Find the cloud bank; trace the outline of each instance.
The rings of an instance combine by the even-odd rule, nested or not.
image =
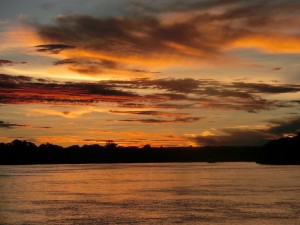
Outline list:
[[[33,24],[40,39],[44,43],[34,47],[38,52],[43,53],[59,54],[63,59],[54,63],[55,65],[66,66],[71,70],[85,75],[98,75],[109,72],[130,74],[139,71],[144,71],[144,67],[151,65],[186,64],[186,62],[196,64],[200,62],[225,63],[236,61],[230,53],[230,50],[238,48],[252,48],[262,51],[276,53],[300,53],[300,39],[298,28],[300,17],[296,10],[299,6],[298,2],[288,0],[244,1],[231,0],[227,1],[174,1],[129,1],[130,11],[124,15],[116,17],[98,17],[91,15],[77,13],[57,16],[51,24]]]
[[[200,79],[146,79],[118,80],[113,80],[93,82],[60,82],[52,80],[40,79],[24,76],[12,76],[4,74],[0,74],[0,89],[1,93],[0,100],[0,104],[24,104],[33,103],[56,104],[95,104],[103,102],[117,103],[119,107],[134,108],[157,108],[166,109],[166,108],[191,109],[241,110],[251,112],[257,112],[263,110],[270,110],[285,107],[292,107],[298,105],[294,100],[289,101],[269,100],[263,97],[267,94],[295,93],[300,91],[300,85],[288,84],[241,83],[231,82],[222,82],[214,80]],[[131,114],[153,114],[155,113],[150,111],[144,112],[132,111]],[[159,116],[159,111],[155,114]]]
[[[287,118],[289,119],[281,120],[269,121],[269,126],[265,129],[245,129],[231,128],[223,129],[222,131],[225,135],[215,135],[205,136],[199,135],[191,138],[194,142],[201,146],[206,145],[216,146],[220,145],[229,146],[238,146],[242,145],[247,146],[245,145],[252,146],[259,146],[265,144],[269,141],[273,139],[279,138],[286,135],[295,135],[300,132],[300,117]]]

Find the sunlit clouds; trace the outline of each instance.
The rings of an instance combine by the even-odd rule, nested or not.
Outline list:
[[[210,61],[218,64],[224,61],[230,60],[231,56],[225,52],[232,48],[255,48],[259,50],[280,53],[299,53],[299,37],[296,29],[287,29],[295,24],[291,16],[297,12],[287,3],[283,2],[248,3],[233,1],[221,10],[212,10],[219,7],[218,2],[210,5],[203,1],[196,4],[184,3],[178,8],[174,7],[177,3],[168,5],[167,13],[172,11],[186,15],[189,11],[194,12],[183,19],[178,18],[172,20],[168,19],[168,14],[161,16],[165,12],[145,5],[143,10],[150,13],[145,17],[138,13],[126,16],[107,18],[99,18],[90,15],[78,14],[67,15],[56,17],[54,25],[36,25],[38,35],[51,46],[59,43],[64,46],[76,46],[76,52],[81,51],[80,57],[97,56],[98,60],[109,60],[114,63],[114,69],[121,67],[116,66],[121,62],[126,62],[130,64],[159,65],[163,62],[167,65],[190,62],[195,64],[199,61]],[[94,74],[101,74],[101,70],[93,68],[88,61],[83,59],[75,61],[79,72],[89,74],[94,70]],[[98,69],[107,66],[99,64]],[[71,69],[76,69],[73,62]],[[142,7],[143,3],[137,6]],[[277,27],[276,32],[272,31]],[[68,57],[72,57],[69,53]]]
[[[80,7],[80,1],[74,0],[71,5],[65,0],[54,2],[49,5],[29,0],[16,7],[7,1],[0,10],[0,73],[0,122],[1,142],[17,138],[31,140],[38,143],[49,142],[65,145],[103,143],[107,140],[113,140],[123,145],[183,146],[190,145],[260,145],[271,139],[299,133],[300,86],[299,71],[300,67],[299,2],[286,0],[246,1],[193,0],[185,1],[170,0],[152,1],[91,1]]]

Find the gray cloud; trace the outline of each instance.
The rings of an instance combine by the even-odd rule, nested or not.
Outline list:
[[[234,41],[249,35],[261,34],[268,35],[272,34],[272,30],[277,27],[277,32],[282,33],[278,27],[286,28],[287,24],[290,25],[296,22],[286,16],[288,13],[297,16],[296,11],[293,7],[298,5],[288,0],[274,1],[247,1],[228,0],[224,1],[160,1],[156,3],[143,1],[138,2],[133,0],[132,4],[138,9],[125,17],[103,18],[98,18],[87,15],[77,14],[57,17],[54,25],[36,25],[40,36],[45,40],[51,43],[56,42],[60,44],[41,45],[39,51],[49,51],[53,53],[57,53],[64,49],[73,48],[73,46],[83,49],[88,50],[121,56],[137,56],[140,54],[144,57],[151,57],[153,53],[160,53],[191,56],[199,58],[217,56],[222,55],[224,47],[230,44]],[[171,23],[163,23],[157,13],[163,13],[168,12],[186,12],[191,11],[198,13],[192,14],[184,20],[177,20]],[[219,10],[217,14],[207,10],[212,10],[221,6],[225,6],[223,11]],[[192,51],[184,50],[185,49],[193,49]],[[153,12],[148,15],[147,12]]]
[[[81,82],[77,83],[73,82],[68,82],[64,83],[40,79],[34,79],[30,77],[22,76],[11,76],[3,74],[0,74],[0,84],[1,90],[0,103],[9,104],[32,103],[54,103],[77,104],[91,104],[99,102],[122,102],[132,100],[139,97],[139,96],[127,91],[118,90],[100,83],[93,83]]]
[[[238,82],[234,82],[233,84],[233,88],[234,87],[245,90],[245,91],[253,93],[275,93],[273,94],[280,93],[288,93],[299,92],[300,90],[300,85],[292,85],[288,84],[278,85],[267,84],[259,83],[250,83]]]
[[[71,49],[75,48],[75,46],[72,46],[64,44],[47,44],[43,45],[39,45],[35,46],[36,50],[39,52],[47,52],[53,54],[57,54],[64,50]]]
[[[295,117],[293,118],[292,118],[284,120],[273,120],[269,122],[272,124],[273,124],[271,128],[270,127],[269,132],[280,135],[286,133],[294,133],[300,132],[300,117]]]
[[[225,133],[225,135],[207,136],[198,136],[191,138],[195,142],[200,145],[204,145],[221,146],[219,145],[228,146],[257,146],[262,145],[266,143],[270,137],[271,136],[264,133],[264,132],[260,130],[240,129],[223,129],[225,130],[221,130]]]
[[[30,125],[15,124],[10,123],[2,121],[0,121],[0,128],[16,128],[27,127]]]
[[[5,66],[12,66],[18,64],[26,64],[27,62],[22,61],[24,62],[15,62],[10,60],[0,59],[0,67]]]
[[[135,111],[137,110],[129,111],[112,110],[109,112],[119,114],[126,114],[141,115],[158,116],[174,117],[178,117],[190,115],[187,113],[174,113],[170,112],[156,111]]]
[[[128,72],[132,74],[156,74],[160,72],[153,72],[145,70],[137,69],[133,69],[125,65],[115,61],[111,60],[100,59],[80,58],[69,58],[67,59],[59,60],[52,63],[56,66],[67,65],[69,70],[74,71],[78,73],[89,75],[96,75],[104,73],[107,73],[107,71],[112,71],[116,73]]]
[[[4,65],[11,65],[15,63],[13,61],[0,59],[0,67]]]
[[[144,79],[122,80],[113,80],[94,82],[66,82],[64,83],[51,80],[33,78],[25,76],[12,76],[4,74],[0,74],[0,85],[2,93],[0,97],[0,103],[5,104],[30,103],[53,103],[57,102],[69,104],[94,104],[100,102],[114,102],[118,103],[120,107],[137,108],[158,108],[165,109],[169,108],[178,109],[207,109],[230,110],[242,110],[250,112],[257,112],[263,110],[268,110],[287,107],[293,107],[298,103],[294,101],[280,101],[264,99],[261,94],[266,93],[293,93],[298,91],[298,86],[285,84],[281,85],[276,83],[276,85],[256,83],[241,83],[244,85],[228,82],[220,82],[212,80],[180,79]],[[143,94],[144,90],[149,90],[154,94]]]
[[[244,145],[253,146],[266,144],[270,140],[279,138],[287,134],[292,134],[296,135],[300,130],[300,117],[295,117],[282,120],[277,120],[269,121],[269,128],[265,129],[243,129],[229,128],[221,130],[225,133],[225,135],[207,136],[201,136],[201,135],[191,138],[195,142],[200,145],[220,145],[235,146]]]
[[[196,122],[202,119],[206,119],[206,117],[178,117],[176,118],[171,120],[159,119],[155,119],[151,118],[147,119],[131,119],[117,120],[117,122],[131,122],[148,123],[191,123]]]

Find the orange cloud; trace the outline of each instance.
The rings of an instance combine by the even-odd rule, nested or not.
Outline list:
[[[30,25],[23,23],[10,22],[6,27],[6,31],[5,29],[1,34],[1,39],[0,39],[3,44],[0,47],[3,50],[13,48],[33,48],[31,47],[39,44],[43,42],[41,38],[37,33],[36,28]]]
[[[300,92],[300,85],[284,84],[250,83],[242,82],[219,82],[214,80],[178,79],[144,79],[122,80],[112,80],[93,82],[59,82],[51,80],[40,79],[24,76],[13,76],[0,74],[0,90],[1,94],[0,103],[5,104],[24,104],[41,103],[48,104],[77,105],[93,105],[101,103],[115,103],[115,106],[130,109],[140,109],[138,110],[112,110],[111,113],[118,113],[160,117],[165,116],[176,118],[173,120],[163,120],[159,118],[152,118],[136,119],[128,118],[116,121],[131,122],[156,123],[169,122],[195,122],[199,120],[199,117],[187,116],[180,113],[174,113],[150,110],[154,109],[206,109],[204,108],[227,110],[245,110],[251,112],[256,112],[259,110],[268,110],[280,107],[287,107],[294,102],[285,102],[277,100],[272,100],[262,97],[267,94],[292,94]],[[71,115],[69,115],[55,114],[67,117]],[[143,111],[139,110],[143,107]]]
[[[241,38],[237,40],[232,43],[231,48],[256,48],[260,49],[264,51],[276,53],[300,53],[300,37],[293,36],[289,35],[267,34],[255,34],[253,35],[249,35]]]
[[[196,65],[210,63],[228,65],[229,62],[237,62],[236,58],[227,54],[227,50],[235,48],[257,48],[265,51],[279,53],[298,53],[300,49],[299,44],[299,37],[295,28],[295,21],[299,20],[299,16],[291,5],[290,1],[279,1],[249,2],[233,0],[234,1],[192,2],[164,2],[157,7],[144,1],[137,3],[130,2],[135,10],[129,16],[99,18],[94,16],[81,14],[62,15],[56,18],[53,24],[34,24],[37,33],[44,42],[44,46],[71,46],[75,48],[67,51],[58,51],[63,59],[72,59],[79,58],[89,60],[110,61],[119,65],[113,68],[104,68],[99,65],[88,65],[83,63],[79,64],[65,65],[71,70],[81,74],[92,75],[101,75],[131,77],[140,77],[141,74],[137,74],[132,71],[148,71],[150,67],[163,67],[177,65]],[[143,10],[146,16],[141,16],[138,10]],[[151,77],[151,72],[142,75]],[[276,33],[269,32],[277,28]]]

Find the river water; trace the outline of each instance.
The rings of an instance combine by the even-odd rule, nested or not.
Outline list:
[[[290,224],[300,225],[300,166],[278,166],[260,165],[253,163],[156,163],[154,164],[92,164],[70,165],[37,165],[15,166],[0,166],[0,224],[57,224],[61,225],[78,224],[202,224],[239,224],[248,225],[259,224],[263,225]]]

